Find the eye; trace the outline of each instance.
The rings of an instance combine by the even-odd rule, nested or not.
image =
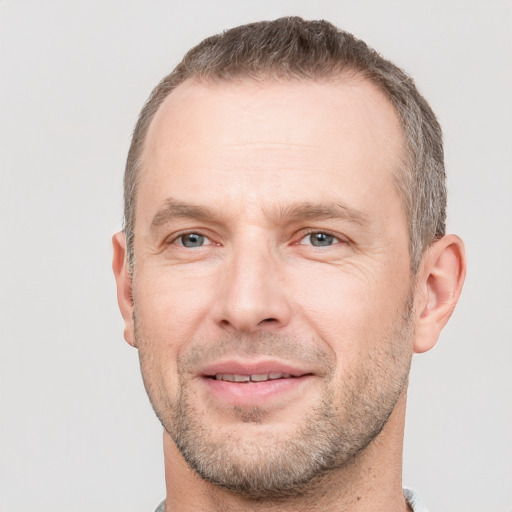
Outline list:
[[[187,248],[191,248],[200,247],[204,245],[207,245],[211,243],[208,238],[200,234],[196,233],[185,233],[187,234],[180,235],[175,241],[176,244]]]
[[[304,237],[299,243],[302,245],[311,245],[315,247],[326,247],[334,245],[332,244],[340,243],[340,239],[335,236],[328,233],[322,232],[313,232]]]

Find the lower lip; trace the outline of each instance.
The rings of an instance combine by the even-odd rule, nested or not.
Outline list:
[[[246,406],[250,406],[261,405],[270,401],[286,397],[291,394],[295,394],[303,390],[301,389],[314,377],[311,375],[305,375],[301,377],[288,378],[271,380],[260,382],[244,382],[240,383],[213,379],[211,378],[202,378],[210,394],[221,400],[229,405]]]

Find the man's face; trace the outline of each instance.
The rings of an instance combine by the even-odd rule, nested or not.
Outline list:
[[[393,181],[402,153],[402,133],[396,113],[384,95],[366,82],[353,78],[325,84],[307,81],[201,84],[185,82],[169,96],[152,121],[143,156],[143,168],[137,195],[134,251],[136,262],[133,279],[134,329],[145,384],[157,415],[191,467],[209,481],[256,497],[293,491],[329,469],[344,466],[379,433],[406,385],[413,342],[411,313],[412,288],[406,219]]]

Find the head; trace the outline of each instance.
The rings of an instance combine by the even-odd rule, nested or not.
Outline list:
[[[258,499],[297,495],[335,471],[342,470],[361,458],[390,425],[397,430],[396,406],[403,408],[412,353],[430,349],[456,303],[464,272],[461,243],[455,237],[443,236],[445,202],[441,136],[435,117],[408,77],[360,41],[325,22],[307,22],[294,18],[239,27],[208,39],[189,52],[179,66],[156,88],[139,117],[128,159],[125,182],[126,233],[114,236],[114,267],[127,340],[138,348],[145,385],[155,410],[175,448],[175,456],[209,483]]]

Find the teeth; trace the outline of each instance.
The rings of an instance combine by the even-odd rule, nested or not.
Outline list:
[[[272,372],[268,374],[269,379],[272,380],[278,379],[281,378],[290,378],[291,376],[291,374],[285,374]]]
[[[244,375],[233,375],[233,381],[236,382],[247,382],[251,380],[250,376]]]
[[[270,380],[274,380],[282,378],[290,378],[293,376],[290,374],[286,374],[274,372],[263,374],[246,375],[230,374],[216,374],[215,377],[216,380],[220,380],[232,382],[262,382]]]
[[[255,374],[257,375],[252,375],[250,376],[250,380],[254,382],[259,382],[266,381],[269,379],[269,375],[267,374]]]

